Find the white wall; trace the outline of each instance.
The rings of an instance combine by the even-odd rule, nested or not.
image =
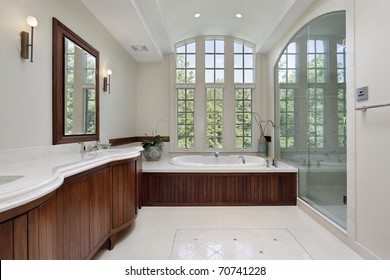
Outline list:
[[[370,109],[366,112],[356,112],[356,234],[357,242],[381,258],[390,260],[390,221],[389,217],[390,211],[390,176],[389,171],[390,145],[390,107]],[[355,0],[355,77],[356,87],[369,86],[369,100],[362,102],[356,102],[356,106],[390,103],[390,92],[388,78],[390,59],[390,38],[389,33],[390,19],[389,15],[390,5],[389,0],[374,0],[370,1],[360,0]]]
[[[0,71],[0,150],[24,147],[52,145],[52,17],[55,17],[93,46],[100,52],[100,62],[101,80],[107,68],[113,69],[111,95],[101,92],[100,112],[101,130],[109,138],[113,138],[134,135],[136,130],[136,81],[135,77],[136,63],[89,11],[77,0],[0,0],[0,16],[1,20],[0,29],[0,60],[2,64]],[[30,15],[36,16],[39,25],[34,29],[34,64],[20,57],[20,31],[31,31],[25,19]]]
[[[170,127],[169,123],[170,119],[170,70],[171,72],[170,63],[171,56],[168,55],[164,57],[164,62],[148,63],[138,63],[137,68],[137,91],[138,95],[137,104],[137,135],[141,136],[146,134],[152,136],[157,128],[157,134],[166,136],[170,134]]]

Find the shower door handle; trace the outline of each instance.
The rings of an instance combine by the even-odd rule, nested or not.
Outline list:
[[[315,132],[309,132],[307,135],[307,144],[311,146],[315,146],[317,142],[317,133]],[[314,142],[315,143],[311,142],[311,137],[314,136]]]

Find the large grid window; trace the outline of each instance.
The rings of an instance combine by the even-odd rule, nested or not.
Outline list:
[[[235,121],[235,148],[240,149],[249,149],[252,145],[252,115],[253,89],[252,85],[254,81],[254,47],[244,42],[235,40],[234,45],[234,82],[236,87],[235,92],[235,112],[236,116]]]
[[[346,82],[346,58],[345,47],[344,42],[340,42],[342,43],[337,43],[337,81],[340,85],[341,82],[341,84]]]
[[[280,89],[279,92],[280,119],[280,147],[284,149],[288,149],[294,147],[295,147],[295,118],[296,120],[295,113],[296,109],[295,108],[295,103],[296,89]]]
[[[338,105],[338,148],[346,148],[346,91],[345,87],[346,77],[346,60],[345,45],[345,41],[340,41],[342,42],[337,43],[337,71],[338,93],[337,99]]]
[[[281,56],[278,63],[278,79],[279,83],[285,83],[283,84],[292,83],[296,83],[297,81],[297,43],[295,42],[291,42],[285,50]]]
[[[308,83],[324,83],[328,82],[328,59],[327,61],[328,53],[328,41],[324,40],[307,40],[307,79]]]
[[[254,54],[253,56],[254,48],[242,42],[235,42],[234,45],[234,83],[253,83],[254,71]]]
[[[207,100],[206,98],[207,106],[207,142],[208,148],[216,148],[220,149],[223,148],[223,88],[207,88]]]
[[[175,58],[175,82],[176,92],[175,99],[171,104],[177,108],[177,117],[175,127],[175,144],[174,150],[178,152],[185,150],[203,152],[219,150],[235,152],[239,150],[257,151],[257,146],[253,145],[253,138],[260,130],[252,131],[253,127],[252,121],[254,108],[255,76],[255,46],[248,42],[228,36],[200,36],[177,44]]]
[[[246,149],[252,147],[252,95],[253,89],[248,89],[242,88],[244,89],[236,89],[235,94],[235,98],[236,102],[235,106],[236,116],[236,123],[235,132],[236,136],[235,141],[235,148]]]
[[[291,42],[282,54],[278,63],[278,80],[280,84],[279,95],[280,117],[279,115],[280,121],[279,125],[280,129],[279,135],[280,147],[284,149],[293,149],[296,145],[295,137],[296,127],[296,116],[295,112],[296,108],[297,82],[298,64],[297,65],[298,54],[297,52],[298,46],[296,42]]]
[[[346,148],[347,133],[346,128],[346,93],[345,89],[339,89],[338,92],[338,147],[341,148]]]
[[[324,85],[329,82],[328,67],[329,54],[328,49],[328,40],[307,40],[307,81],[309,85],[308,94],[308,143],[311,147],[320,148],[324,148],[324,114],[325,90]]]
[[[307,142],[311,147],[320,148],[324,148],[324,92],[323,88],[308,88],[308,118],[307,122],[308,126],[308,137]]]
[[[176,83],[196,83],[196,42],[190,42],[185,44],[181,45],[176,48]]]
[[[218,39],[206,39],[205,44],[205,83],[224,83],[225,79],[224,80],[225,64],[225,44],[224,40]]]
[[[194,147],[194,114],[195,110],[194,101],[194,89],[177,89],[177,133],[178,147],[182,149],[190,149]]]

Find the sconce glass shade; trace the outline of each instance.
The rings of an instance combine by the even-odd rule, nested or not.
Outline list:
[[[108,74],[106,75],[110,75],[108,76],[112,75],[112,70],[108,69],[107,69],[106,73]]]
[[[26,20],[28,25],[31,27],[36,27],[38,24],[37,19],[33,16],[28,16]]]

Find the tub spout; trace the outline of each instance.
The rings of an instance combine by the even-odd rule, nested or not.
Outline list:
[[[219,152],[215,152],[214,155],[216,158],[219,157]]]
[[[246,162],[244,156],[240,155],[239,157],[242,161],[242,164],[245,164]]]

